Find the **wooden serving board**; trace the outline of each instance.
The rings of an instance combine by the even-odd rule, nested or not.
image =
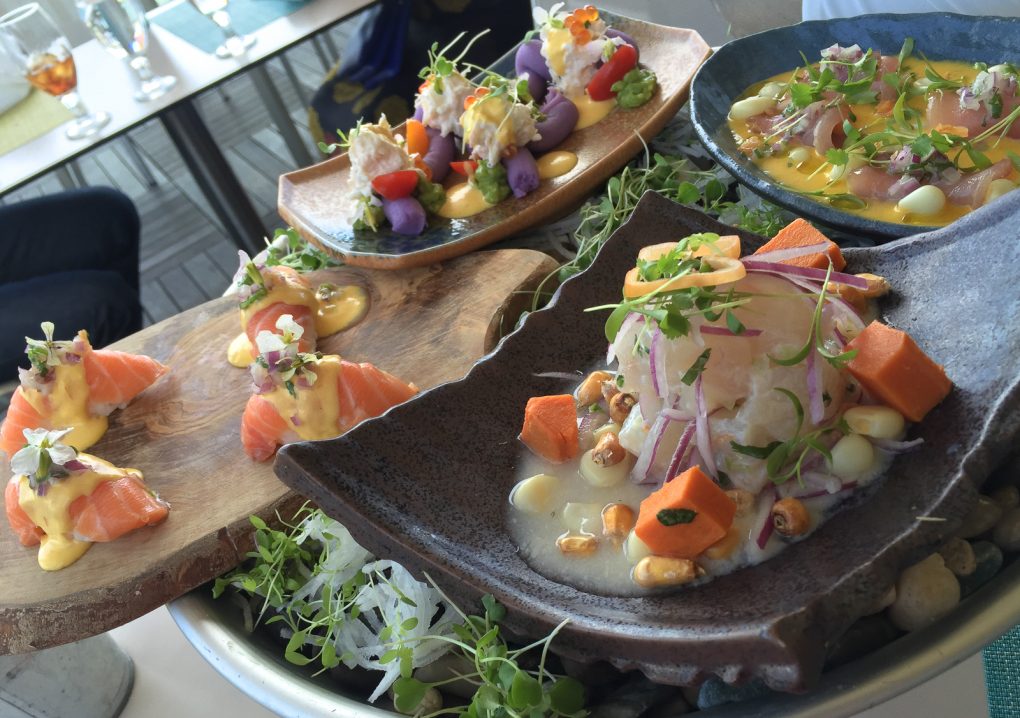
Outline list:
[[[94,545],[78,562],[56,573],[38,567],[35,548],[22,548],[6,525],[0,526],[0,654],[21,653],[78,640],[126,623],[236,566],[251,547],[250,514],[270,519],[300,505],[302,499],[277,480],[270,462],[256,463],[244,453],[239,439],[240,418],[251,387],[249,373],[226,363],[226,345],[241,330],[235,300],[222,297],[147,328],[112,347],[151,356],[169,365],[171,371],[125,409],[112,414],[108,434],[89,451],[120,466],[141,468],[149,486],[172,505],[169,517],[162,525],[140,530],[111,543]],[[470,254],[448,263],[396,273],[347,267],[314,273],[314,280],[365,286],[371,297],[370,311],[360,325],[320,341],[319,350],[357,361],[368,361],[424,389],[459,378],[498,341],[502,317],[521,295],[514,293],[534,286],[557,266],[549,256],[531,250],[509,249]]]

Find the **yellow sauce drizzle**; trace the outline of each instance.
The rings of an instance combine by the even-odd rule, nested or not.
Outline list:
[[[468,182],[463,182],[448,189],[446,193],[446,199],[438,214],[444,218],[453,219],[470,217],[492,207],[485,200],[480,190],[475,187]]]
[[[785,186],[802,191],[815,191],[824,189],[829,194],[848,193],[849,189],[845,180],[840,179],[829,185],[828,172],[832,166],[821,168],[826,159],[808,146],[811,159],[797,166],[789,159],[788,151],[782,154],[752,159],[764,172]],[[867,199],[868,207],[861,209],[840,208],[846,211],[882,221],[929,226],[945,225],[972,211],[968,205],[958,205],[947,202],[939,213],[925,216],[911,215],[895,210],[896,202]],[[885,128],[886,116],[877,115],[874,104],[855,104],[850,107],[858,120],[853,124],[865,135],[869,131],[879,131]],[[947,78],[961,80],[968,86],[972,83],[978,71],[969,63],[942,60],[929,62],[934,69]],[[1004,137],[998,144],[988,141],[978,148],[994,163],[1006,157],[1008,149],[1020,154],[1020,140]],[[730,119],[728,123],[738,145],[759,134],[749,127],[747,120]],[[790,71],[773,76],[752,86],[741,97],[755,96],[762,86],[769,82],[786,82],[790,80]],[[926,100],[922,95],[906,101],[906,106],[919,111],[924,119],[926,111]],[[924,64],[914,59],[905,61],[905,68],[912,70],[920,77],[924,77]],[[960,159],[961,166],[970,166],[969,160],[964,154]],[[791,143],[789,149],[805,146],[801,143]],[[1014,168],[1009,177],[1015,181],[1017,172]],[[930,129],[924,120],[924,130]]]
[[[72,503],[80,497],[90,495],[102,482],[117,479],[132,473],[142,479],[142,473],[135,469],[121,469],[97,457],[81,453],[78,460],[90,466],[92,470],[80,472],[50,483],[44,495],[40,496],[30,487],[28,477],[22,476],[19,482],[19,505],[29,518],[45,532],[38,553],[38,563],[42,569],[52,571],[62,569],[79,559],[93,543],[74,539],[72,535],[74,527],[69,511]]]
[[[574,131],[580,130],[596,124],[606,117],[616,106],[616,98],[599,101],[593,100],[585,93],[569,97],[578,109],[579,115]]]
[[[544,180],[561,176],[571,171],[576,165],[578,161],[578,157],[575,153],[567,151],[551,151],[537,159],[536,163],[538,168],[540,179]]]
[[[548,54],[547,63],[554,73],[559,76],[563,76],[565,72],[565,52],[566,46],[572,42],[572,36],[569,30],[565,28],[550,28],[547,33],[546,50]]]
[[[277,387],[262,396],[272,404],[291,430],[304,440],[316,440],[335,437],[339,432],[339,402],[338,383],[342,369],[340,357],[335,355],[326,355],[316,362],[314,369],[317,379],[311,387],[297,389],[295,397],[290,394],[285,387]],[[298,417],[298,423],[294,423],[294,417]]]
[[[231,342],[227,351],[227,357],[228,361],[232,366],[240,368],[247,368],[254,359],[254,354],[252,345],[246,334],[242,332],[235,337]]]
[[[318,306],[315,316],[316,332],[321,336],[327,336],[349,328],[361,320],[367,312],[369,307],[369,296],[364,288],[356,285],[348,285],[335,289],[327,299],[318,302]]]
[[[104,434],[109,423],[105,416],[92,416],[88,410],[89,390],[83,362],[75,364],[63,364],[53,368],[55,373],[53,381],[46,395],[34,389],[22,387],[25,398],[34,409],[46,418],[49,426],[56,428],[72,428],[71,432],[63,438],[62,442],[83,451],[95,444]]]

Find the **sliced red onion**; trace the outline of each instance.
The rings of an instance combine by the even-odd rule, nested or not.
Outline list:
[[[661,413],[672,421],[689,421],[694,418],[682,412],[675,408],[664,408]]]
[[[64,469],[70,471],[83,471],[90,470],[90,467],[83,463],[77,459],[73,459],[69,461],[64,463],[63,466]]]
[[[888,199],[891,201],[898,201],[920,187],[921,183],[917,178],[910,176],[903,176],[888,188]]]
[[[761,504],[763,508],[767,506],[767,510],[760,511],[758,519],[761,523],[761,527],[756,538],[756,544],[760,550],[764,550],[774,530],[774,525],[772,517],[772,508],[776,502],[776,492],[774,487],[771,492],[771,496],[766,496],[764,491],[761,496]],[[764,519],[762,522],[761,513],[764,513]]]
[[[631,472],[631,479],[636,483],[644,483],[649,481],[649,472],[653,463],[660,444],[670,421],[667,417],[660,414],[655,419],[640,449],[637,462]]]
[[[650,347],[649,356],[650,371],[653,388],[657,395],[661,398],[666,398],[669,392],[668,383],[666,379],[666,375],[665,356],[661,345],[663,340],[663,335],[657,324],[653,326],[653,334]]]
[[[822,365],[817,359],[817,350],[813,345],[808,353],[806,361],[807,379],[807,389],[809,404],[809,412],[812,423],[819,426],[824,419],[825,409],[822,393]],[[809,341],[814,343],[814,332],[812,331]]]
[[[295,414],[290,417],[292,423],[296,426],[300,426],[302,423],[300,418],[298,414]]]
[[[875,447],[885,452],[895,454],[911,452],[921,446],[924,442],[924,438],[918,438],[907,441],[896,441],[885,439],[878,439],[872,438],[871,441]]]
[[[692,420],[685,428],[681,436],[672,458],[670,464],[664,477],[663,484],[675,478],[680,470],[681,464],[693,437],[696,432],[696,423]]]
[[[758,329],[746,328],[741,334],[736,334],[727,327],[722,327],[711,325],[701,325],[699,328],[701,334],[706,335],[728,336],[737,337],[745,337],[749,338],[758,336],[762,334],[762,330]]]
[[[642,315],[635,313],[631,313],[623,321],[617,333],[616,341],[610,344],[607,353],[607,364],[612,364],[616,357],[617,352],[615,346],[629,331],[638,320],[642,318]]]
[[[711,437],[701,375],[699,375],[695,383],[696,411],[695,421],[696,427],[696,439],[698,448],[708,474],[714,478],[718,476],[711,445]]]
[[[835,338],[840,345],[840,349],[844,349],[848,342],[847,338],[839,331],[838,327],[833,323],[833,331]]]
[[[757,261],[776,262],[783,262],[786,260],[818,253],[825,253],[829,247],[829,243],[817,243],[815,244],[766,252],[759,252],[754,254],[750,257]]]
[[[798,277],[825,282],[827,271],[815,268],[761,261],[749,258],[741,259],[748,271],[775,274],[786,277]],[[866,279],[850,274],[834,271],[829,274],[829,281],[836,283],[845,284],[860,289],[867,289],[868,285]]]

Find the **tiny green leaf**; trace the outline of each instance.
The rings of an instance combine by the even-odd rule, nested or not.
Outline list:
[[[663,526],[671,526],[691,523],[697,515],[696,511],[684,508],[667,508],[657,511],[656,518]]]

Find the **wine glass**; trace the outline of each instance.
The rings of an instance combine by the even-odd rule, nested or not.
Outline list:
[[[69,43],[38,3],[32,3],[20,7],[0,17],[0,41],[10,56],[25,68],[26,77],[31,84],[56,97],[71,111],[74,117],[65,130],[66,136],[71,139],[79,139],[93,135],[109,122],[110,116],[105,112],[90,113],[76,91],[77,83],[76,70]]]
[[[230,17],[226,10],[229,0],[188,0],[192,5],[201,13],[215,22],[224,34],[225,40],[220,46],[216,48],[215,53],[219,58],[237,57],[244,54],[248,48],[256,42],[256,38],[252,36],[240,36],[233,28]]]
[[[119,59],[126,59],[139,78],[140,88],[134,95],[135,101],[144,102],[159,98],[176,84],[176,77],[171,75],[159,76],[154,74],[146,54],[149,38],[147,17],[138,0],[76,0],[83,20],[97,39],[111,54]]]

